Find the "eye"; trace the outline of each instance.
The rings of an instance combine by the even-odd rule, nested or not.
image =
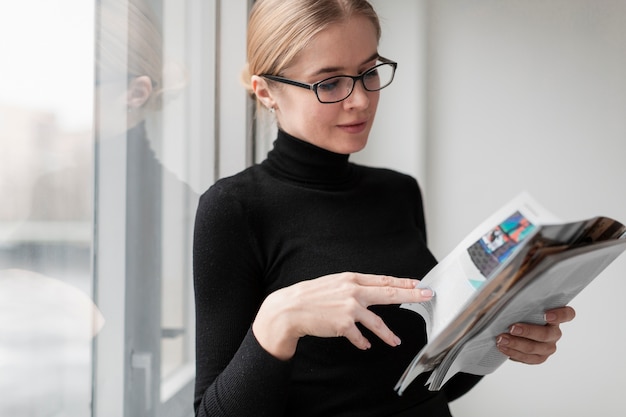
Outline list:
[[[379,73],[378,68],[373,68],[364,74],[364,78],[369,79],[379,78]]]
[[[339,85],[341,81],[341,78],[337,77],[338,78],[333,78],[325,81],[319,84],[318,85],[318,91],[329,92],[330,92],[336,89]]]

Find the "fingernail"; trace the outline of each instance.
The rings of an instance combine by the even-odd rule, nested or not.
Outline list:
[[[520,327],[516,325],[513,325],[510,330],[510,334],[518,336],[523,334],[523,329]]]
[[[399,346],[401,343],[401,339],[398,337],[396,335],[394,339],[396,346]]]
[[[509,339],[505,337],[501,336],[499,336],[496,341],[496,345],[498,346],[502,346],[510,344],[509,343]]]
[[[429,288],[425,288],[420,290],[420,294],[425,297],[434,297],[435,294],[433,290]]]
[[[558,316],[554,313],[546,313],[544,316],[544,320],[549,323],[550,322],[556,321],[557,317]]]

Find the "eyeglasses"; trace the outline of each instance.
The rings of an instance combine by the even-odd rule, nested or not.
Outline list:
[[[330,77],[312,84],[305,83],[278,76],[266,74],[261,76],[270,80],[303,88],[311,90],[315,93],[319,102],[328,104],[340,102],[348,98],[353,92],[356,82],[360,80],[365,90],[373,92],[378,91],[390,85],[393,80],[398,63],[382,57],[378,57],[380,63],[356,76],[343,75]]]

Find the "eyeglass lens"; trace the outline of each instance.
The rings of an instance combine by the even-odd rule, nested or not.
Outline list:
[[[355,79],[345,76],[339,76],[325,80],[317,85],[317,93],[318,97],[321,102],[333,102],[340,101],[348,97],[351,93],[354,87]],[[376,91],[385,87],[391,83],[394,73],[394,67],[390,64],[381,64],[363,73],[361,79],[366,90],[371,91]]]

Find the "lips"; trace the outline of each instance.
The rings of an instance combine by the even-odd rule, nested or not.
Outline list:
[[[339,128],[347,132],[352,133],[359,133],[363,131],[367,126],[367,121],[357,121],[357,122],[338,125]]]
[[[363,119],[361,120],[357,120],[352,122],[340,124],[339,126],[342,127],[346,127],[353,126],[362,125],[367,123],[367,119]]]

